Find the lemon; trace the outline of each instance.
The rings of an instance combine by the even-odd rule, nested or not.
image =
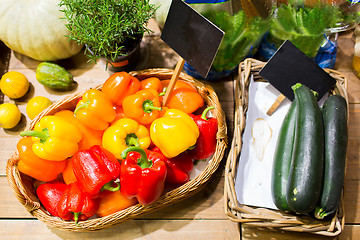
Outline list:
[[[20,111],[16,105],[12,103],[5,103],[0,105],[0,126],[5,129],[9,129],[14,127],[19,123],[21,119],[21,115]]]
[[[31,98],[28,102],[26,108],[26,112],[29,118],[32,119],[33,119],[40,113],[45,109],[53,103],[47,98],[42,96],[38,96]]]
[[[9,71],[3,75],[0,82],[0,86],[1,90],[4,94],[10,98],[15,99],[22,97],[26,94],[29,88],[29,82],[25,75],[19,72],[15,71]]]

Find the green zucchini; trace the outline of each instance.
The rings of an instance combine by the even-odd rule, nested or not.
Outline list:
[[[279,133],[277,141],[274,157],[273,167],[272,174],[272,195],[274,204],[276,205],[278,209],[285,212],[289,212],[290,210],[286,200],[286,194],[288,178],[292,157],[295,133],[296,115],[296,103],[297,102],[293,101],[282,123]]]
[[[290,208],[295,212],[301,214],[308,214],[315,208],[321,191],[324,160],[324,137],[322,117],[321,112],[313,92],[307,87],[301,84],[297,84],[293,86],[296,104],[297,105],[296,116],[295,136],[292,163],[290,167],[289,178],[287,186],[287,202]]]
[[[332,95],[324,103],[322,110],[323,121],[324,125],[324,137],[325,145],[323,186],[318,204],[315,210],[314,214],[316,218],[321,219],[335,212],[340,201],[344,182],[347,145],[348,136],[347,119],[347,104],[345,99],[340,95]]]
[[[40,84],[41,84],[49,88],[60,90],[68,90],[73,89],[76,84],[77,83],[73,80],[73,76],[67,71],[64,68],[57,64],[48,62],[43,62],[38,65],[38,66],[36,70],[36,78]]]

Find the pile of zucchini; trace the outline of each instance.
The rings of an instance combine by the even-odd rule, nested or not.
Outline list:
[[[348,133],[347,126],[347,104],[345,99],[340,95],[333,95],[327,98],[322,108],[319,107],[316,98],[316,94],[303,84],[296,84],[293,87],[295,97],[285,117],[280,130],[274,157],[274,162],[272,176],[272,189],[273,201],[280,211],[311,215],[319,219],[322,219],[333,214],[336,210],[340,201],[344,182],[346,153]]]

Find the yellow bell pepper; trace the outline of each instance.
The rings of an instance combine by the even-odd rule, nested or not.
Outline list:
[[[152,141],[156,146],[160,148],[161,152],[168,158],[172,158],[183,152],[189,148],[195,145],[199,134],[199,130],[196,124],[189,115],[180,110],[176,109],[170,109],[166,111],[163,117],[157,119],[151,124],[150,129],[150,136]]]
[[[121,159],[121,152],[127,148],[131,146],[142,147],[140,148],[147,149],[150,145],[151,141],[149,131],[145,126],[141,125],[136,121],[132,119],[128,118],[121,118],[115,122],[109,127],[105,131],[103,135],[102,142],[103,147],[115,155],[116,158]]]
[[[34,143],[32,147],[34,154],[41,158],[46,160],[57,161],[61,161],[66,159],[74,154],[78,149],[78,144],[82,137],[80,130],[74,125],[68,121],[60,117],[56,116],[45,116],[37,123],[32,131],[24,131],[20,133],[20,136],[31,136]]]

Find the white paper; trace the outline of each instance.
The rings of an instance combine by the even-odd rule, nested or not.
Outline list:
[[[271,187],[271,177],[273,161],[273,157],[276,145],[278,133],[284,118],[290,106],[291,102],[286,98],[271,116],[265,114],[281,93],[268,83],[262,82],[254,82],[252,78],[249,89],[249,100],[248,109],[246,117],[246,126],[242,138],[243,144],[238,165],[235,188],[238,199],[240,203],[252,206],[264,207],[273,209],[277,209],[272,200]],[[261,137],[253,136],[252,131],[264,134]],[[261,131],[257,130],[260,127],[265,129]],[[256,145],[259,151],[254,150]],[[259,147],[259,142],[261,143]]]

